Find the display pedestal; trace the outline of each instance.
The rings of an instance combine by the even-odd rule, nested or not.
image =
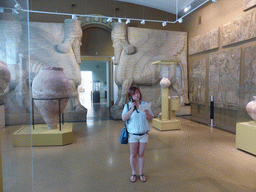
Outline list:
[[[165,88],[167,89],[162,89],[162,116],[159,118],[154,118],[153,121],[153,127],[160,130],[161,131],[172,130],[176,130],[181,129],[181,123],[180,119],[176,117],[175,112],[175,111],[179,109],[179,99],[177,96],[175,99],[171,98],[169,98],[169,88]]]
[[[254,121],[248,121],[250,122],[245,122],[237,123],[236,126],[236,146],[237,148],[250,153],[256,155],[256,122]]]
[[[0,128],[6,127],[5,126],[5,109],[3,104],[1,105],[0,106]]]
[[[154,118],[153,121],[153,127],[160,130],[160,131],[171,130],[176,130],[181,129],[181,121],[179,119],[175,119],[169,120],[164,121],[159,118]]]
[[[73,123],[65,123],[62,127],[60,132],[59,129],[55,129],[47,130],[48,126],[45,124],[36,124],[33,131],[32,126],[28,125],[23,126],[12,135],[12,145],[15,146],[20,146],[24,147],[29,146],[48,146],[65,145],[73,143]],[[32,137],[32,142],[31,140]]]
[[[153,119],[153,127],[158,129],[162,131],[163,130],[168,130],[181,129],[181,124],[180,120],[176,117],[176,111],[180,109],[179,98],[177,97],[170,98],[169,95],[169,87],[171,83],[168,78],[169,78],[169,70],[168,66],[175,65],[176,65],[181,62],[180,61],[174,60],[162,60],[151,63],[154,65],[162,65],[162,74],[163,78],[160,82],[161,87],[162,87],[161,91],[162,101],[161,107],[162,113],[161,117]]]

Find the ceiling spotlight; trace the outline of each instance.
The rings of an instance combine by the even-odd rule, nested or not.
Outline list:
[[[177,22],[182,23],[183,21],[183,19],[181,18],[177,20],[179,21]]]
[[[12,14],[19,14],[19,13],[16,9],[12,9]]]
[[[212,0],[213,3],[216,3],[218,1],[216,0]]]
[[[184,8],[184,12],[186,12],[191,9],[191,5],[188,6]]]
[[[14,8],[18,9],[22,9],[22,8],[18,2],[16,2],[16,5],[15,3]]]
[[[108,18],[107,21],[108,22],[112,22],[112,18]]]
[[[120,18],[119,17],[118,21],[120,24],[122,22]]]
[[[167,25],[167,22],[163,22],[162,25],[163,27]]]
[[[72,15],[72,19],[77,19],[77,16],[73,14]]]
[[[142,20],[140,23],[144,25],[145,24],[145,20]]]
[[[130,19],[127,19],[126,24],[129,24],[130,23]]]

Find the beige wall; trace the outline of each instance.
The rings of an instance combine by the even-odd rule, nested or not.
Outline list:
[[[203,6],[188,16],[184,18],[184,23],[183,21],[185,31],[189,31],[189,37],[191,38],[205,33],[212,29],[214,29],[221,26],[222,24],[226,24],[228,22],[245,14],[243,10],[243,0],[218,0],[217,3],[210,3],[212,2],[207,3]],[[201,17],[201,24],[198,23],[199,19],[200,15]],[[245,13],[250,12],[249,10]]]
[[[184,18],[184,28],[188,33],[188,40],[196,36],[205,34],[211,30],[222,27],[222,25],[241,17],[255,10],[256,8],[251,9],[243,12],[243,0],[218,0],[217,3],[207,3],[196,11]],[[190,70],[190,63],[194,61],[205,57],[207,61],[206,72],[206,104],[204,105],[192,104],[192,119],[196,120],[200,122],[210,124],[210,114],[209,103],[210,99],[209,92],[209,54],[235,48],[242,48],[242,54],[243,52],[244,48],[256,44],[256,38],[234,44],[223,47],[221,43],[221,37],[219,34],[219,48],[213,50],[200,53],[188,56],[188,75]],[[215,125],[220,128],[235,133],[236,124],[237,116],[237,111],[225,109],[215,108]],[[242,55],[240,66],[240,86],[243,86],[241,80],[244,74],[242,68],[244,59]],[[199,24],[199,17],[201,17],[201,24]]]

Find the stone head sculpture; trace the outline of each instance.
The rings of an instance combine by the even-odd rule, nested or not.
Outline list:
[[[70,52],[70,49],[73,49],[77,62],[77,63],[81,63],[80,54],[81,39],[82,37],[81,21],[80,20],[72,19],[66,19],[64,22],[65,38],[63,42],[56,47],[58,52],[62,53],[66,53],[65,54]]]
[[[128,55],[134,54],[136,51],[136,47],[129,44],[128,40],[127,31],[127,27],[125,23],[121,22],[116,22],[118,23],[115,23],[111,34],[114,50],[114,59],[113,63],[116,64],[118,64],[120,59],[120,56],[123,49],[124,51],[124,53]]]

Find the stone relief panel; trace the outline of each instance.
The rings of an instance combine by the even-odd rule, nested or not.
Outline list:
[[[192,62],[190,65],[191,66],[190,69],[189,94],[191,104],[192,103],[205,104],[205,96],[206,88],[205,90],[206,76],[206,58],[198,60]]]
[[[244,93],[244,100],[241,101],[243,106],[246,106],[247,103],[253,99],[253,96],[256,96],[256,56],[256,45],[248,47],[247,46],[244,50],[244,85],[243,87],[245,88]]]
[[[124,23],[116,22],[112,31],[112,38],[115,56],[113,63],[115,64],[115,82],[118,87],[118,97],[115,103],[111,108],[111,117],[114,119],[121,119],[122,110],[127,101],[127,94],[128,90],[131,85],[137,85],[143,93],[143,99],[148,102],[152,103],[151,108],[154,114],[158,115],[161,109],[161,99],[160,95],[161,91],[159,83],[162,77],[161,71],[161,67],[159,66],[152,65],[153,62],[160,60],[179,60],[180,64],[170,66],[168,77],[172,84],[171,87],[176,94],[180,96],[181,104],[189,103],[187,84],[187,33],[183,32],[170,31],[160,30],[129,27]]]
[[[77,88],[81,82],[80,57],[80,43],[82,35],[81,23],[77,20],[71,19],[67,19],[62,23],[50,23],[30,22],[29,26],[30,32],[30,52],[28,52],[27,32],[25,29],[28,27],[26,22],[0,21],[0,60],[4,61],[10,69],[11,75],[11,79],[5,99],[5,104],[6,124],[26,124],[30,122],[31,93],[30,89],[32,81],[42,68],[47,67],[60,67],[62,68],[70,83],[72,92],[71,97],[65,111],[68,115],[66,115],[65,121],[81,121],[80,119],[86,120],[87,109],[82,106],[80,102]],[[45,123],[44,122],[39,113],[35,109],[35,122]]]
[[[200,35],[190,39],[189,42],[189,55],[195,54],[198,53],[209,50],[213,49],[218,48],[218,34],[219,28],[212,30],[207,33],[203,35]]]
[[[239,42],[247,40],[256,37],[256,11],[253,11],[253,12],[246,14],[246,15],[234,20],[235,21],[228,22],[228,23],[221,26],[221,32],[222,46],[224,46]]]
[[[241,48],[237,49],[227,50],[221,52],[210,54],[209,59],[209,96],[214,95],[214,103],[216,107],[231,109],[236,109],[238,101],[238,92],[239,84],[240,70],[241,52]]]
[[[256,5],[256,0],[244,0],[243,3],[243,9],[246,10]]]

